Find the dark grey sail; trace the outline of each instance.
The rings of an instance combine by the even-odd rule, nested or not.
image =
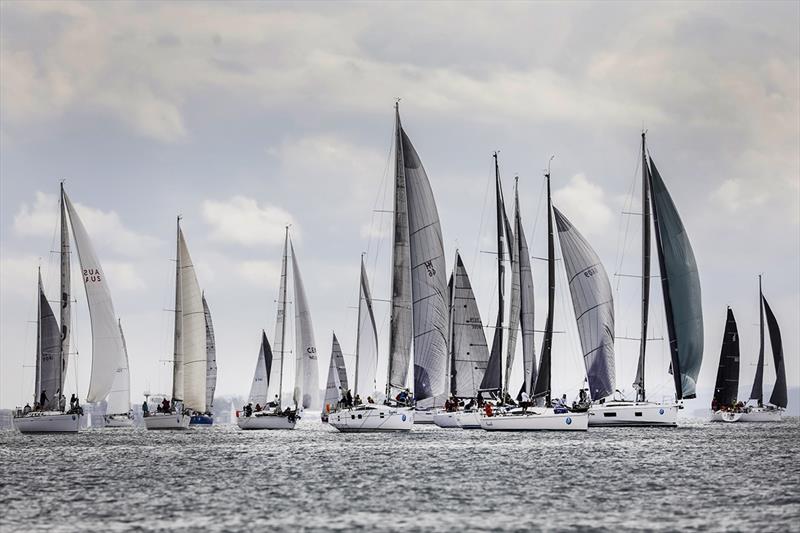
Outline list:
[[[704,340],[700,282],[695,258],[688,236],[670,195],[651,157],[650,161],[650,183],[652,195],[651,200],[660,270],[671,357],[671,368],[673,373],[677,399],[690,399],[696,397],[696,384],[702,361]]]
[[[263,329],[262,331],[262,338],[255,371],[248,399],[249,403],[265,406],[271,399],[269,396],[269,388],[271,373],[273,362],[273,354],[268,340]]]
[[[520,281],[520,320],[523,350],[523,371],[524,377],[523,390],[531,396],[537,375],[534,336],[534,289],[530,259],[530,254],[522,223],[517,186],[515,189],[515,225],[514,234],[518,249]]]
[[[769,403],[778,407],[786,408],[788,403],[786,375],[781,334],[777,321],[768,303],[762,294],[761,298],[763,302],[773,355],[774,362],[776,373],[776,380]]]
[[[216,350],[215,337],[212,318],[207,302],[203,293],[202,298],[202,302],[204,310],[206,334],[206,350],[207,354],[206,363],[206,407],[209,411],[213,405],[213,401],[216,387],[217,375]]]
[[[477,395],[486,370],[489,357],[489,352],[483,327],[478,307],[467,272],[459,253],[457,251],[453,284],[452,307],[452,343],[451,392],[454,396],[462,398],[473,398]]]
[[[610,396],[615,389],[614,320],[614,307],[611,286],[606,272],[599,258],[586,240],[561,212],[553,206],[554,214],[559,234],[559,239],[581,343],[591,399],[596,400]]]
[[[759,325],[760,329],[759,334],[759,351],[758,358],[753,386],[751,390],[750,399],[755,399],[760,407],[763,403],[763,376],[764,360],[765,338],[764,303],[763,294],[761,288],[761,276],[759,276]]]
[[[728,307],[718,370],[712,403],[712,408],[716,409],[723,406],[731,406],[736,403],[738,392],[740,365],[740,351],[738,331],[734,315],[730,307]]]
[[[539,362],[539,369],[532,397],[537,399],[540,404],[543,397],[545,406],[551,405],[551,357],[554,311],[555,289],[555,263],[554,234],[552,218],[552,204],[550,180],[550,171],[546,174],[547,190],[547,211],[548,233],[548,254],[547,258],[548,268],[548,312],[546,320],[542,349]]]
[[[36,377],[34,402],[39,402],[44,391],[47,401],[40,407],[44,410],[58,410],[58,392],[61,382],[60,359],[61,332],[53,311],[44,292],[40,273],[39,271],[38,286],[37,346],[36,363]]]

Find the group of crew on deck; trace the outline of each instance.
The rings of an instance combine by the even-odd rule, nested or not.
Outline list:
[[[735,401],[731,404],[720,404],[715,397],[712,401],[712,405],[711,407],[712,411],[721,411],[737,413],[746,412],[747,410],[744,402],[740,401]]]
[[[276,415],[285,415],[289,416],[293,411],[290,406],[282,410],[281,409],[278,395],[275,395],[274,399],[262,407],[258,401],[253,407],[252,401],[243,407],[242,411],[246,417],[250,417],[258,413],[264,413]]]
[[[66,412],[66,398],[62,393],[58,397],[58,405],[53,407],[49,406],[48,403],[50,400],[47,395],[45,390],[42,390],[38,401],[35,402],[32,408],[28,402],[23,408],[22,411],[23,416],[32,413],[42,412],[50,410],[58,410],[67,414],[83,414],[83,409],[80,405],[78,397],[74,394],[71,395],[70,402],[70,409]]]

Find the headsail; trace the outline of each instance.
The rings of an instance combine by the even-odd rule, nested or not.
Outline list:
[[[704,338],[700,282],[694,254],[685,229],[670,195],[651,157],[650,159],[650,179],[652,208],[667,323],[676,393],[677,399],[688,399],[696,397],[696,383],[702,362]]]
[[[207,353],[206,346],[206,324],[201,292],[196,275],[194,266],[182,231],[179,230],[179,243],[180,257],[182,340],[184,375],[184,393],[183,400],[186,407],[202,413],[207,411],[206,396]]]
[[[213,404],[217,378],[216,348],[213,324],[211,314],[205,297],[203,293],[202,298],[202,302],[204,310],[206,334],[206,350],[207,354],[206,365],[206,407],[210,410]]]
[[[451,391],[455,396],[463,398],[474,398],[478,393],[489,359],[489,351],[478,307],[472,287],[460,254],[456,251],[455,271],[453,280],[452,315],[452,380]]]
[[[38,285],[37,343],[35,402],[40,401],[43,390],[47,398],[47,403],[41,407],[45,410],[56,410],[58,405],[58,398],[57,391],[59,387],[60,371],[60,333],[58,324],[49,302],[44,292],[41,277],[41,273],[39,270]]]
[[[346,371],[344,365],[344,360],[340,345],[334,332],[332,340],[331,358],[330,358],[323,409],[335,409],[342,395],[342,391],[347,389]],[[345,374],[343,382],[341,374],[343,370]]]
[[[266,406],[270,399],[268,392],[270,381],[273,358],[272,351],[265,333],[262,329],[262,335],[260,348],[253,380],[248,398],[248,402],[254,405]]]
[[[355,387],[354,394],[359,395],[365,402],[368,396],[373,396],[376,390],[376,374],[378,358],[378,346],[377,331],[371,295],[364,261],[362,255],[359,288],[358,328],[357,334]]]
[[[777,321],[768,303],[762,293],[762,297],[773,354],[776,376],[776,381],[770,398],[769,403],[778,407],[786,408],[788,401],[786,375],[781,334]]]
[[[304,408],[309,408],[317,405],[319,384],[318,379],[317,352],[315,344],[312,321],[304,287],[293,245],[290,239],[290,244],[292,259],[294,290],[295,314],[295,327],[296,333],[295,338],[296,348],[295,361],[296,365],[295,384],[293,397],[296,405],[300,405]]]
[[[401,126],[403,162],[407,194],[413,311],[414,351],[414,394],[417,401],[428,399],[445,394],[445,372],[447,353],[447,338],[449,315],[447,297],[447,279],[441,230],[437,209],[429,180],[416,151]]]
[[[740,363],[740,352],[737,326],[732,309],[728,307],[727,316],[722,345],[712,405],[717,406],[731,406],[736,402],[738,394]]]
[[[614,309],[612,292],[608,276],[599,258],[586,240],[561,212],[557,208],[553,207],[565,269],[567,276],[587,373],[590,396],[594,401],[612,395],[615,389],[614,328]]]
[[[120,363],[120,365],[115,371],[113,383],[107,398],[106,415],[120,414],[127,414],[130,410],[130,386],[129,363],[127,347],[120,320],[118,320],[118,327],[123,349],[123,359]]]
[[[67,210],[80,263],[90,316],[92,337],[92,363],[87,402],[94,403],[105,400],[111,390],[118,369],[123,366],[127,369],[119,327],[105,273],[102,269],[85,228],[67,194],[63,191],[63,200]],[[128,407],[123,412],[127,413]]]

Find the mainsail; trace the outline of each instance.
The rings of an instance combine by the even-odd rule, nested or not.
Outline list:
[[[217,378],[216,348],[213,324],[211,314],[206,300],[203,293],[202,298],[205,320],[206,342],[206,350],[207,354],[206,363],[206,407],[210,410],[213,405],[213,402]]]
[[[201,291],[197,279],[194,266],[186,244],[183,232],[179,230],[180,269],[182,340],[184,373],[183,377],[184,381],[183,400],[186,407],[202,413],[207,411],[206,394],[207,357],[206,340],[206,323]]]
[[[182,401],[184,397],[184,366],[183,343],[182,292],[181,286],[182,284],[182,258],[181,248],[182,236],[180,226],[181,217],[177,216],[176,258],[175,302],[174,315],[173,356],[173,385],[172,398],[173,402]]]
[[[404,173],[406,183],[411,269],[414,345],[414,394],[417,401],[433,398],[445,394],[445,372],[447,353],[447,336],[449,316],[447,297],[447,278],[440,222],[430,182],[414,147],[402,128],[400,127]]]
[[[356,351],[355,389],[354,394],[359,395],[364,402],[367,397],[374,395],[376,388],[376,374],[378,358],[378,346],[377,331],[372,302],[366,270],[362,255],[359,290],[358,325]]]
[[[34,402],[39,402],[43,390],[47,398],[47,402],[42,406],[42,410],[56,410],[58,405],[58,397],[57,392],[60,385],[60,333],[58,324],[49,302],[44,292],[41,276],[41,271],[39,271],[38,280],[37,345],[35,395]]]
[[[92,339],[92,363],[87,402],[96,403],[105,400],[111,390],[118,369],[127,366],[119,327],[105,273],[102,269],[85,228],[66,192],[62,192],[63,200],[67,210],[80,263],[90,316]],[[130,408],[126,406],[122,412],[127,413]]]
[[[645,362],[647,342],[650,290],[651,245],[650,208],[650,183],[649,168],[647,164],[645,132],[642,132],[642,152],[641,156],[642,178],[642,198],[641,202],[642,212],[642,238],[641,291],[641,311],[639,355],[636,376],[633,386],[637,393],[637,401],[646,401],[645,380]]]
[[[530,395],[537,377],[536,368],[535,346],[534,337],[534,289],[530,259],[530,254],[523,227],[517,187],[515,187],[515,226],[514,233],[518,254],[520,282],[520,322],[522,335],[523,353],[524,390]]]
[[[60,188],[60,218],[60,317],[61,333],[59,363],[62,371],[58,374],[58,381],[55,393],[55,399],[60,395],[65,395],[64,391],[69,355],[69,345],[71,330],[71,307],[72,303],[71,290],[70,248],[69,231],[67,224],[67,215],[65,201],[66,197],[62,181]]]
[[[293,245],[290,241],[292,260],[294,288],[296,344],[295,365],[296,373],[293,399],[296,405],[302,404],[302,408],[308,408],[317,403],[319,385],[318,380],[317,355],[311,316],[302,279]]]
[[[554,315],[555,283],[555,261],[554,238],[552,219],[552,205],[550,175],[549,170],[546,175],[547,193],[548,252],[547,258],[548,268],[548,309],[537,378],[534,387],[533,397],[538,399],[544,398],[544,403],[549,406],[551,402],[551,357]]]
[[[387,386],[386,391],[388,397],[393,397],[395,390],[405,390],[410,359],[412,332],[412,288],[410,272],[411,266],[409,232],[409,222],[404,155],[403,137],[398,108],[396,104],[396,123],[394,199],[392,271],[392,288]]]
[[[118,328],[123,350],[123,359],[115,372],[112,386],[107,398],[106,415],[122,414],[127,414],[130,410],[130,382],[128,353],[125,339],[120,320],[118,320]]]
[[[273,345],[274,347],[271,365],[267,367],[266,372],[268,376],[278,376],[278,379],[269,380],[269,384],[267,398],[278,397],[278,403],[282,403],[283,377],[283,370],[285,350],[286,316],[287,307],[288,303],[287,298],[287,275],[288,253],[288,225],[285,230],[285,236],[281,266],[281,273],[278,296],[276,316],[275,334]]]
[[[561,212],[557,208],[553,207],[565,269],[567,276],[587,373],[590,396],[594,401],[613,394],[615,387],[614,333],[614,309],[612,292],[608,276],[599,258],[586,240]]]
[[[266,406],[270,399],[268,395],[268,391],[270,380],[272,362],[273,358],[271,349],[265,332],[262,329],[262,335],[260,348],[253,380],[248,398],[248,402],[254,405]]]
[[[736,323],[732,309],[728,307],[727,316],[722,345],[712,405],[717,406],[733,406],[737,399],[739,382],[740,358],[739,337]]]
[[[342,351],[338,341],[334,332],[332,340],[331,358],[330,358],[323,409],[334,410],[342,395],[342,390],[348,389],[346,371]]]
[[[786,377],[781,334],[777,321],[768,303],[762,294],[762,299],[764,303],[764,307],[770,338],[776,372],[776,380],[771,397],[769,402],[777,407],[786,408],[788,402]]]
[[[460,254],[456,252],[452,293],[451,374],[450,391],[453,396],[464,398],[473,398],[477,396],[489,359],[489,351],[478,307],[472,287]]]
[[[703,357],[703,324],[700,283],[696,262],[689,239],[676,208],[654,163],[650,157],[650,181],[652,208],[664,300],[670,344],[671,364],[678,399],[689,399],[696,397],[696,383]]]

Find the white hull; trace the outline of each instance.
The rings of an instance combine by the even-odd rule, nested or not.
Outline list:
[[[481,415],[478,411],[472,411],[468,412],[460,412],[456,414],[456,421],[459,426],[463,429],[481,429],[480,419]]]
[[[543,408],[531,408],[525,413],[517,411],[512,413],[495,415],[491,417],[485,416],[480,417],[481,428],[488,431],[586,431],[588,427],[588,413],[555,413],[553,409]]]
[[[723,411],[712,411],[711,413],[710,422],[722,422],[723,420]]]
[[[433,414],[433,423],[439,427],[444,428],[458,428],[462,427],[458,424],[457,416],[460,412],[451,412],[441,411]]]
[[[410,431],[414,424],[416,413],[410,408],[401,408],[375,404],[370,404],[366,406],[360,406],[354,409],[349,409],[330,414],[328,424],[342,432],[371,432],[394,431]]]
[[[241,416],[237,419],[237,426],[243,430],[291,430],[295,428],[296,423],[298,416],[291,419],[286,415],[262,414],[255,414],[249,417]]]
[[[782,419],[782,415],[783,409],[756,407],[752,407],[741,413],[736,413],[742,415],[736,420],[728,420],[723,418],[724,421],[735,422],[733,421],[746,422],[780,422]]]
[[[736,422],[740,420],[744,413],[738,412],[721,412],[720,415],[721,420],[725,422]]]
[[[79,431],[80,421],[80,415],[76,414],[67,414],[59,412],[44,412],[42,413],[31,413],[25,416],[19,417],[15,417],[13,421],[15,428],[22,433],[63,433],[67,432],[74,433]]]
[[[168,414],[160,413],[151,414],[143,419],[147,430],[188,430],[191,417],[187,415],[178,413],[170,413]]]
[[[105,427],[112,428],[126,428],[133,427],[133,420],[127,415],[108,415],[104,417]]]
[[[611,401],[601,404],[592,404],[588,413],[589,427],[630,427],[639,426],[662,427],[677,427],[677,416],[680,406],[676,403],[664,403]]]
[[[435,412],[434,409],[430,409],[426,410],[413,410],[413,414],[414,424],[434,424],[434,416]]]

